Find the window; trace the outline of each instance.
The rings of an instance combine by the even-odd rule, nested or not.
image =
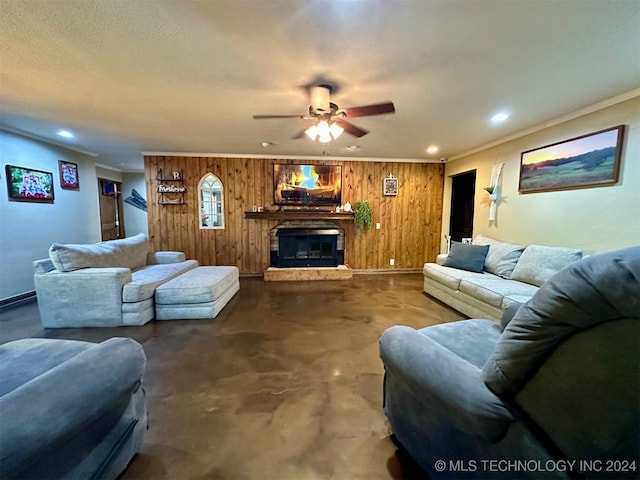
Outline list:
[[[224,229],[224,208],[223,185],[218,177],[208,172],[202,179],[199,184],[200,229]]]

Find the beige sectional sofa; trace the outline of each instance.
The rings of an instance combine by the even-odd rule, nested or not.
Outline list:
[[[154,297],[156,288],[166,282],[198,266],[198,261],[185,259],[184,253],[166,251],[152,252],[146,235],[140,234],[132,237],[93,244],[53,244],[49,251],[49,258],[35,261],[33,265],[36,291],[41,320],[45,328],[81,327],[111,327],[125,325],[143,325],[155,317]]]
[[[545,281],[568,265],[583,258],[582,251],[570,248],[535,245],[524,246],[500,241],[484,236],[478,236],[473,241],[473,245],[489,246],[481,271],[473,271],[447,266],[448,255],[444,254],[439,255],[435,263],[425,263],[423,268],[424,282],[423,291],[471,318],[486,318],[499,321],[504,310],[514,303],[526,303]],[[451,249],[459,251],[467,247],[462,244],[453,244]]]

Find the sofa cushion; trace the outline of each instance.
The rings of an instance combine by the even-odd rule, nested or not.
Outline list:
[[[504,278],[509,279],[520,257],[525,249],[522,245],[513,244],[499,241],[491,238],[478,235],[473,242],[474,245],[489,245],[489,249],[484,264],[484,270]]]
[[[508,324],[513,318],[519,309],[523,304],[515,301],[513,301],[505,305],[503,303],[503,313],[500,319],[500,329],[504,330]]]
[[[452,242],[450,251],[444,263],[444,266],[466,270],[474,272],[482,272],[489,247],[488,245],[478,245],[464,244],[457,242]]]
[[[500,308],[504,294],[496,287],[500,284],[495,282],[476,282],[465,280],[463,279],[460,284],[459,290],[464,293],[468,294],[481,301],[497,308]]]
[[[515,398],[516,403],[554,442],[568,459],[596,458],[640,459],[640,389],[637,384],[640,377],[640,357],[638,353],[640,338],[640,322],[636,319],[607,321],[577,333],[561,344],[557,348]],[[596,474],[593,478],[607,478]],[[636,474],[626,478],[639,478]],[[588,473],[581,478],[591,478]],[[610,477],[624,478],[618,474]]]
[[[470,319],[434,325],[417,330],[423,335],[429,338],[476,367],[481,368],[492,353],[500,335],[501,331],[497,324],[491,320],[477,319]]]
[[[543,285],[529,301],[519,309],[506,327],[494,352],[483,368],[484,381],[493,392],[499,395],[512,395],[519,391],[532,375],[560,344],[575,333],[608,321],[620,319],[640,319],[640,246],[596,255],[574,263],[557,274]]]
[[[0,347],[0,361],[8,367],[3,369],[0,378],[0,397],[27,383],[79,354],[79,353],[92,347],[92,343],[70,340],[57,340],[53,342],[44,341],[39,339],[24,339],[8,343]]]
[[[582,258],[582,253],[580,250],[561,247],[553,247],[537,245],[529,245],[525,249],[517,263],[510,278],[519,281],[528,283],[533,285],[540,286],[554,275],[564,268]]]
[[[132,272],[132,281],[124,285],[122,294],[123,302],[139,302],[153,297],[157,287],[181,274],[186,272],[198,266],[198,262],[194,260],[188,260],[186,261],[177,263],[149,265],[143,267]]]
[[[460,283],[459,290],[499,309],[503,307],[503,300],[506,295],[528,295],[528,299],[537,291],[537,287],[527,284],[511,280],[507,280],[496,276],[487,274],[481,278],[473,278],[463,279]]]
[[[123,267],[133,269],[146,265],[149,244],[146,236],[142,233],[132,237],[93,244],[52,244],[49,250],[49,256],[58,271],[68,272],[84,268],[94,267],[98,268],[111,267]]]
[[[534,288],[528,293],[522,293],[518,294],[510,293],[504,296],[503,301],[501,308],[503,310],[509,307],[514,303],[520,305],[525,303],[533,297],[538,288],[532,285],[522,282],[518,282],[522,285],[528,285]]]
[[[423,273],[424,277],[431,279],[453,290],[458,290],[460,283],[463,278],[483,277],[486,274],[452,268],[443,266],[433,263],[426,263],[423,268]]]
[[[236,266],[201,266],[162,285],[156,290],[155,297],[156,304],[166,305],[183,304],[195,304],[213,302],[223,295],[228,289],[238,283],[239,271]]]

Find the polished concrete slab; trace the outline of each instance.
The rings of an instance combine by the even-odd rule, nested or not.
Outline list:
[[[378,355],[378,339],[386,328],[398,324],[420,327],[461,319],[461,315],[422,293],[422,274],[391,274],[382,275],[355,275],[351,281],[265,282],[260,278],[242,278],[240,291],[215,319],[153,322],[143,326],[108,329],[72,329],[44,330],[40,325],[35,303],[3,311],[0,318],[0,343],[26,336],[100,341],[115,336],[129,336],[142,343],[148,359],[144,386],[148,396],[150,425],[141,450],[120,478],[124,480],[143,479],[392,479],[426,478],[424,474],[392,441],[390,428],[382,410],[383,367]]]

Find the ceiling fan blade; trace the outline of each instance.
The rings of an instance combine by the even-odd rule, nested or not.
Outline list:
[[[336,123],[343,128],[344,128],[345,132],[349,133],[349,134],[359,138],[369,133],[369,131],[363,129],[343,120],[336,120],[335,124]]]
[[[353,118],[358,117],[378,115],[382,114],[395,113],[395,108],[392,102],[386,102],[384,103],[376,104],[364,106],[347,108],[345,110],[348,118]]]
[[[293,139],[300,139],[305,137],[307,129],[308,130],[313,124],[314,126],[316,122],[311,122],[307,124],[304,129],[295,134],[292,138]]]
[[[304,118],[304,116],[302,115],[253,115],[254,120],[255,119],[269,119],[288,118]]]
[[[292,137],[292,139],[300,139],[305,137],[305,133],[306,129],[302,129],[304,130],[301,130]]]

